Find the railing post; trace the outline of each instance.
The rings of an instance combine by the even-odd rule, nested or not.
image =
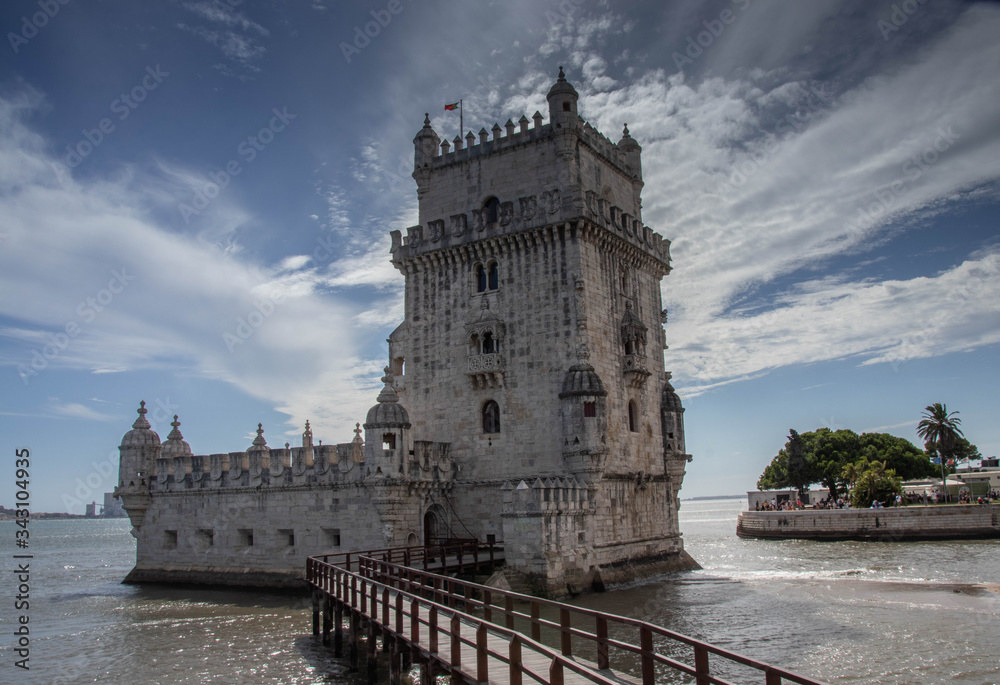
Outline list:
[[[429,614],[429,651],[432,655],[438,653],[438,612],[437,607],[432,605]]]
[[[453,673],[461,667],[461,644],[460,637],[461,623],[458,614],[456,613],[452,615],[450,629],[451,648],[450,663]]]
[[[654,685],[655,681],[655,663],[653,657],[653,645],[652,632],[649,626],[644,625],[640,630],[641,668],[643,685]],[[707,685],[699,680],[698,685]]]
[[[510,685],[522,685],[522,669],[521,638],[515,635],[512,639],[509,645],[509,681]]]
[[[549,685],[563,685],[563,663],[557,658],[554,657],[550,665],[549,674]]]
[[[477,681],[480,683],[488,683],[489,679],[487,633],[486,624],[480,621],[476,635],[477,669]]]
[[[331,610],[332,606],[332,600],[329,595],[325,595],[323,603],[322,637],[322,644],[325,646],[329,646],[330,642],[330,630],[332,623],[332,614]]]
[[[606,669],[610,667],[609,661],[608,638],[608,626],[607,619],[603,616],[598,616],[596,620],[597,659],[598,669]]]
[[[419,644],[420,640],[419,604],[419,600],[415,599],[411,599],[410,616],[411,627],[410,634],[411,642],[416,649]]]
[[[505,595],[505,609],[506,619],[505,624],[507,628],[512,630],[514,627],[513,602],[513,598],[509,595]]]
[[[560,607],[560,614],[561,648],[562,655],[567,656],[572,656],[572,636],[570,632],[570,612],[568,607]]]
[[[397,636],[402,637],[403,635],[403,597],[402,593],[397,593],[396,597],[395,616],[395,632]]]
[[[541,642],[539,617],[540,613],[540,606],[537,602],[533,601],[530,603],[531,619],[531,637],[533,641]]]
[[[492,623],[492,593],[488,590],[484,590],[483,595],[484,620]]]
[[[709,677],[710,673],[709,666],[709,652],[702,645],[695,645],[694,650],[695,661],[696,681],[697,685],[709,685]]]
[[[389,588],[384,586],[382,596],[382,624],[385,629],[389,629]]]
[[[781,685],[782,677],[773,670],[769,668],[765,670],[765,685]]]

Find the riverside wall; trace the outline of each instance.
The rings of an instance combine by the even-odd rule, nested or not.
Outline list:
[[[991,505],[917,506],[883,509],[811,509],[791,511],[741,512],[737,524],[737,536],[747,538],[776,539],[800,539],[826,541],[849,540],[880,541],[908,541],[958,539],[979,539],[1000,538],[1000,503]]]

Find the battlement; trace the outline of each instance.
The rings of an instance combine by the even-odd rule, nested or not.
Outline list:
[[[503,516],[543,515],[547,513],[564,515],[571,514],[592,514],[595,508],[594,489],[584,481],[573,477],[537,479],[529,485],[524,479],[516,484],[508,481],[502,486],[503,496]]]

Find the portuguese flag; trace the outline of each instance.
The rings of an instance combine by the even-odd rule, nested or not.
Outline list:
[[[447,104],[444,106],[444,110],[448,111],[452,111],[458,109],[460,104],[461,103],[453,103],[451,104]]]

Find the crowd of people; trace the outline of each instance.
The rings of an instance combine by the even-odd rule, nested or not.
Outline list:
[[[910,491],[899,494],[889,501],[888,506],[905,506],[915,504],[937,504],[945,502],[944,496],[934,491],[929,494]],[[801,499],[784,499],[780,502],[773,498],[769,501],[756,501],[755,511],[792,511],[806,508]],[[986,505],[1000,500],[1000,491],[992,490],[985,495],[974,497],[968,492],[960,493],[958,503]],[[811,505],[813,509],[851,509],[851,503],[848,496],[845,495],[835,498],[825,498]],[[878,500],[873,500],[870,508],[885,508],[885,504]]]

